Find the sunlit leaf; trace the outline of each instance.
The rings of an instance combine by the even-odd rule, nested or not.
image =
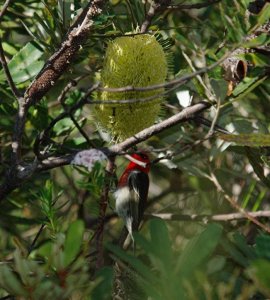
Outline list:
[[[44,64],[43,62],[39,60],[43,54],[43,53],[35,44],[30,42],[25,45],[10,61],[8,65],[10,72],[15,83],[21,83],[26,81],[34,77],[40,71]],[[2,69],[0,72],[0,82],[5,80],[5,75]]]
[[[270,146],[270,135],[266,134],[261,134],[257,133],[259,134],[236,134],[238,135],[230,134],[220,134],[219,137],[221,139],[228,142],[233,142],[238,145],[244,146],[255,147],[263,147]]]

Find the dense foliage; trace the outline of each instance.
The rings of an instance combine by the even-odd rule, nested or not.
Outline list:
[[[269,131],[270,93],[269,66],[270,5],[269,1],[228,0],[210,1],[188,1],[155,1],[171,6],[156,10],[147,32],[155,36],[167,53],[169,69],[168,81],[190,74],[207,66],[212,67],[180,83],[166,88],[166,98],[157,123],[179,112],[192,97],[191,105],[204,100],[210,105],[203,113],[160,132],[136,147],[149,150],[152,162],[150,177],[151,183],[145,221],[139,233],[135,233],[136,249],[123,250],[117,244],[123,224],[115,215],[113,194],[116,179],[121,173],[128,161],[120,155],[116,156],[116,175],[109,177],[103,163],[97,163],[90,172],[85,168],[65,163],[49,166],[53,158],[65,158],[81,150],[108,147],[112,144],[110,137],[100,127],[93,106],[99,95],[88,90],[99,80],[105,51],[109,41],[126,34],[138,34],[153,1],[110,0],[103,8],[100,15],[94,17],[91,31],[72,62],[41,100],[28,109],[22,140],[20,170],[43,162],[43,166],[6,193],[0,204],[0,296],[4,299],[124,299],[266,299],[270,297],[270,261],[269,193],[269,154],[270,138]],[[5,56],[11,76],[19,92],[23,94],[47,61],[61,46],[77,17],[87,5],[88,1],[78,0],[13,0],[1,20],[0,35]],[[18,117],[18,102],[6,79],[3,67],[0,72],[0,180],[5,188],[12,177],[14,158],[11,154]],[[109,188],[109,201],[106,216],[102,215],[104,195]],[[228,65],[233,68],[235,60],[240,67],[233,78],[228,72]],[[252,217],[257,211],[260,218],[258,225]],[[100,228],[100,216],[105,225]]]

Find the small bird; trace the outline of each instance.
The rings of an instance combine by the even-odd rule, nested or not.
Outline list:
[[[117,214],[124,220],[127,230],[130,235],[134,244],[133,231],[137,231],[143,216],[144,211],[148,195],[149,185],[149,179],[148,174],[150,170],[150,161],[148,155],[142,152],[138,152],[127,157],[131,160],[119,180],[118,184],[117,189],[114,194],[116,202],[115,207]]]

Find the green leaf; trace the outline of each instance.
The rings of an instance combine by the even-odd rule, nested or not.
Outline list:
[[[214,90],[215,93],[218,98],[222,101],[226,98],[227,94],[227,85],[226,85],[224,80],[218,80],[212,79],[211,81],[211,85]]]
[[[71,0],[62,0],[58,1],[58,10],[59,16],[61,20],[64,27],[64,28],[68,28],[69,24],[70,26],[71,16]]]
[[[237,247],[247,258],[251,260],[256,258],[257,256],[254,247],[247,244],[246,238],[238,232],[237,232],[233,234],[233,236],[234,242]]]
[[[0,268],[0,287],[6,291],[13,295],[27,296],[20,281],[19,280],[7,265],[1,265]]]
[[[258,256],[258,257],[263,258],[270,259],[270,237],[269,235],[261,234],[263,235],[259,235],[256,239],[256,252]]]
[[[43,29],[48,35],[49,36],[55,41],[57,41],[57,36],[55,34],[55,30],[49,26],[49,25],[46,20],[46,19],[41,18],[37,13],[34,13],[34,18],[35,18],[37,23],[41,26],[42,26]]]
[[[266,3],[268,4],[265,4],[263,8],[259,14],[258,19],[258,26],[262,25],[268,21],[269,20],[270,12],[270,3]]]
[[[237,56],[243,60],[248,61],[252,64],[252,65],[256,67],[260,67],[269,65],[269,58],[266,56],[262,54],[258,53],[245,53]]]
[[[237,145],[253,147],[266,147],[270,146],[270,135],[268,134],[240,134],[236,135],[232,134],[220,134],[219,137],[221,139],[228,142],[233,142],[237,144]]]
[[[245,77],[243,81],[238,85],[237,86],[234,90],[233,92],[233,96],[237,96],[245,91],[253,84],[258,80],[258,77],[248,78],[250,77]]]
[[[114,277],[114,273],[112,268],[108,267],[104,267],[98,271],[95,277],[101,281],[95,287],[92,292],[92,299],[98,299],[100,300],[105,299],[103,300],[109,299],[111,298],[113,285]]]
[[[36,47],[34,43],[29,42],[12,58],[8,64],[9,70],[13,79],[16,84],[21,83],[31,79],[40,71],[44,64],[43,62],[39,60],[43,53],[40,49]],[[5,75],[2,69],[0,72],[0,82],[5,80]]]
[[[13,45],[6,42],[3,42],[2,45],[4,52],[9,54],[13,56],[14,55],[16,55],[17,51],[15,47]]]
[[[248,263],[248,259],[246,257],[242,252],[238,250],[234,244],[228,240],[224,240],[226,239],[222,240],[221,239],[221,244],[224,249],[236,263],[244,267],[247,267]]]
[[[49,259],[52,253],[53,243],[50,241],[48,241],[46,242],[39,247],[36,251],[36,253],[37,253],[43,257],[47,259]]]
[[[264,190],[262,190],[256,198],[256,200],[252,208],[252,211],[255,212],[259,209],[264,198],[267,191],[265,188]]]
[[[224,256],[215,256],[208,262],[207,267],[207,273],[210,274],[214,273],[219,272],[223,269],[226,263],[226,260]]]
[[[253,282],[254,280],[257,287],[258,287],[261,292],[268,296],[267,299],[270,297],[270,289],[269,285],[270,279],[270,262],[267,260],[261,259],[253,262],[251,266],[248,270],[248,273]]]
[[[154,219],[149,222],[151,241],[152,245],[154,245],[153,249],[155,249],[155,251],[159,258],[169,264],[170,264],[172,257],[171,241],[170,240],[168,230],[166,225],[164,221],[160,219],[156,218],[158,219]]]
[[[124,262],[125,262],[130,266],[124,271],[130,272],[130,267],[139,274],[136,277],[136,281],[138,281],[142,287],[142,288],[146,290],[148,295],[153,297],[151,298],[154,299],[160,300],[165,298],[160,296],[160,289],[161,283],[158,277],[158,276],[153,275],[153,271],[152,268],[148,267],[142,260],[134,256],[129,254],[123,250],[119,247],[111,244],[107,244],[107,248],[120,259]],[[141,276],[142,278],[139,277]]]
[[[64,263],[65,267],[66,267],[75,259],[78,254],[80,250],[83,239],[84,229],[84,224],[82,220],[78,220],[69,225],[64,245]]]
[[[204,231],[200,233],[200,234],[189,241],[178,261],[176,267],[177,270],[181,276],[187,276],[194,272],[197,267],[213,252],[217,245],[221,237],[222,231],[222,227],[218,224],[209,224]]]
[[[248,48],[256,47],[257,46],[264,45],[269,43],[270,39],[269,35],[265,33],[264,33],[250,40],[246,41],[243,45],[243,47]]]
[[[270,180],[269,178],[265,176],[264,165],[264,163],[258,150],[247,147],[246,148],[246,153],[250,163],[252,165],[253,169],[256,174],[264,184],[268,187],[270,187]]]
[[[241,207],[245,210],[250,200],[254,190],[257,183],[257,181],[253,180],[249,185],[248,190],[244,196],[243,197],[242,203]]]
[[[140,260],[134,256],[130,255],[123,250],[119,247],[108,243],[107,248],[119,258],[125,262],[129,264],[140,274],[148,281],[152,283],[150,284],[157,284],[157,282],[156,278],[152,276],[151,269],[147,266]]]

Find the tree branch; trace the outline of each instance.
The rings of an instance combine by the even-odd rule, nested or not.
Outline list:
[[[245,216],[245,218],[249,220],[265,231],[269,233],[270,233],[270,229],[269,226],[266,225],[257,220],[255,217],[248,212],[243,209],[237,202],[234,198],[235,197],[230,197],[225,191],[220,184],[217,178],[214,174],[215,173],[211,173],[211,177],[210,175],[209,178],[216,187],[219,192],[223,193],[225,199],[229,202],[231,206],[239,211],[239,213],[240,213]]]
[[[146,33],[148,29],[151,24],[152,20],[158,11],[163,10],[161,9],[166,9],[171,2],[171,0],[158,0],[160,1],[155,0],[157,1],[152,1],[148,12],[147,13],[146,17],[141,27],[141,33]]]
[[[159,133],[175,125],[186,121],[194,117],[194,115],[199,114],[204,110],[210,107],[212,105],[207,102],[202,102],[186,108],[181,111],[175,115],[159,123],[151,126],[141,131],[133,136],[118,144],[110,147],[109,149],[111,153],[116,153],[116,154],[128,149],[133,146],[149,138],[154,135]]]
[[[20,160],[20,153],[26,117],[29,107],[41,100],[44,95],[53,87],[59,78],[69,66],[72,61],[76,56],[82,45],[87,38],[93,24],[94,23],[93,18],[101,13],[101,8],[105,1],[103,0],[93,0],[86,6],[81,15],[72,27],[67,36],[66,40],[62,43],[60,48],[56,53],[52,55],[43,68],[25,92],[24,99],[20,104],[19,110],[17,115],[12,146],[13,150],[13,156],[12,161],[14,161],[16,166]]]
[[[205,223],[212,221],[225,222],[239,220],[244,220],[249,219],[246,214],[246,213],[250,216],[254,218],[270,218],[270,211],[268,210],[266,211],[262,211],[250,212],[242,213],[242,212],[226,214],[208,215],[196,215],[198,214],[190,215],[185,215],[169,213],[157,213],[145,214],[144,217],[146,220],[154,218],[160,218],[167,221],[201,221]]]
[[[147,11],[146,17],[141,27],[141,33],[146,33],[151,24],[154,17],[159,13],[166,10],[178,10],[195,9],[199,9],[204,8],[217,3],[221,2],[223,0],[210,0],[202,3],[192,4],[188,4],[170,5],[171,1],[169,0],[162,0],[158,1],[152,1],[148,12]]]
[[[10,169],[6,171],[5,182],[0,187],[0,200],[17,187],[36,171],[36,162],[26,166],[20,165],[21,159],[21,147],[27,113],[30,106],[38,102],[54,85],[57,80],[63,73],[70,64],[73,58],[74,59],[82,44],[86,39],[90,31],[93,24],[93,18],[101,13],[101,8],[105,2],[104,0],[93,0],[88,4],[70,30],[66,39],[62,44],[60,48],[47,62],[44,67],[34,80],[25,93],[24,98],[19,103],[19,107],[16,119],[14,130],[12,146],[12,163]]]
[[[167,7],[167,9],[172,10],[177,10],[194,9],[199,9],[204,8],[217,3],[221,2],[223,0],[211,0],[200,3],[194,4],[187,4],[171,5]]]
[[[76,103],[68,109],[58,115],[57,117],[53,119],[50,123],[37,137],[34,144],[34,152],[38,158],[42,159],[41,155],[40,154],[40,145],[49,138],[50,134],[50,132],[57,122],[58,122],[64,118],[73,115],[73,114],[76,110],[80,108],[86,103],[88,98],[92,92],[96,90],[99,84],[97,83],[91,86],[86,92],[84,96]],[[58,99],[58,100],[62,102],[64,95],[61,94]]]
[[[0,12],[0,22],[3,16],[7,10],[8,7],[12,0],[6,0],[6,1],[2,7],[2,10]]]
[[[176,78],[167,82],[153,85],[151,85],[144,87],[139,87],[129,86],[117,88],[109,88],[99,87],[100,92],[101,91],[112,92],[126,92],[141,91],[139,92],[156,90],[162,88],[166,88],[174,86],[185,82],[199,75],[206,73],[220,65],[230,54],[231,53],[226,53],[224,56],[214,63],[212,65],[204,67],[200,69],[199,70],[183,76],[179,78]]]
[[[120,143],[107,148],[98,149],[104,152],[107,156],[112,157],[122,153],[123,151],[127,150],[133,146],[138,144],[157,134],[163,131],[180,123],[191,120],[197,115],[211,106],[208,102],[201,102],[192,106],[191,106],[184,109],[180,112],[173,116],[161,122],[143,130],[131,137]],[[51,157],[43,160],[38,164],[37,171],[42,171],[55,168],[60,166],[69,165],[73,159],[76,153],[70,155],[59,157]]]
[[[82,46],[83,42],[87,39],[89,33],[94,22],[92,19],[101,13],[101,8],[104,4],[105,0],[94,0],[89,2],[87,6],[84,10],[79,18],[80,22],[76,22],[73,26],[66,39],[62,44],[60,48],[56,53],[52,55],[43,68],[32,83],[27,90],[25,94],[26,101],[28,106],[33,104],[40,100],[55,84],[58,79],[69,66],[72,61]],[[81,16],[84,16],[83,20]]]
[[[199,103],[184,109],[180,112],[173,116],[159,123],[149,127],[141,131],[135,135],[127,139],[121,143],[114,145],[108,148],[103,148],[99,150],[103,151],[108,157],[113,157],[132,147],[156,134],[161,132],[173,126],[191,119],[196,115],[197,115],[211,106],[211,104],[207,102],[201,102]],[[60,157],[53,157],[47,158],[39,162],[35,161],[27,166],[18,166],[17,173],[8,174],[4,183],[0,187],[0,201],[5,198],[8,194],[18,187],[26,180],[31,177],[37,172],[43,171],[70,164],[76,154],[76,153]]]

